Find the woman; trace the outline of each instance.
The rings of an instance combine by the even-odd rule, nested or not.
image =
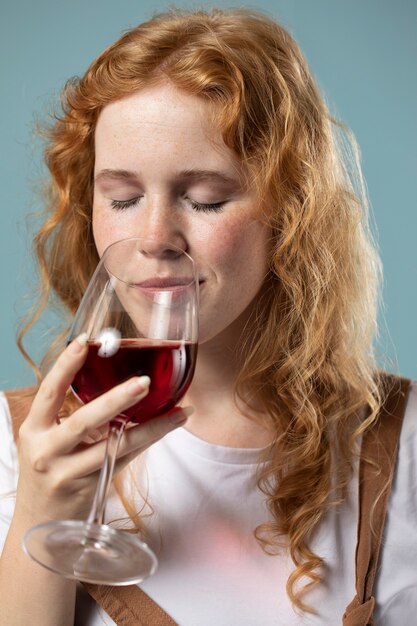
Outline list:
[[[45,294],[50,288],[73,315],[100,256],[109,243],[135,234],[170,241],[193,255],[199,271],[201,292],[201,340],[195,377],[183,404],[195,410],[180,410],[127,432],[120,454],[118,484],[107,517],[140,523],[161,564],[156,574],[140,587],[180,625],[237,624],[337,624],[355,593],[355,552],[357,525],[357,466],[361,436],[376,423],[385,393],[372,356],[380,266],[367,229],[366,207],[360,176],[351,180],[352,162],[344,166],[338,149],[337,132],[297,45],[281,26],[258,14],[236,10],[162,14],[127,33],[96,60],[82,79],[66,86],[62,115],[51,130],[46,158],[51,174],[49,216],[36,238]],[[6,499],[3,527],[9,526],[1,563],[0,587],[4,601],[4,624],[73,624],[85,624],[114,623],[83,589],[70,582],[35,565],[19,548],[24,530],[46,519],[86,517],[103,457],[105,424],[115,415],[148,393],[146,380],[130,380],[56,424],[69,385],[86,356],[84,341],[74,340],[45,375],[19,434],[19,476],[15,505]],[[413,420],[417,411],[417,396],[413,390],[408,402],[376,586],[376,616],[383,624],[406,623],[416,602],[416,545],[410,545],[417,501],[410,469],[417,433]],[[3,399],[3,490],[13,491],[17,466],[7,401]],[[396,559],[402,566],[393,579],[391,567]],[[56,359],[57,349],[50,350],[46,363]]]

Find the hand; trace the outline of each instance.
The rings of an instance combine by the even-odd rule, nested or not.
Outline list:
[[[87,354],[87,347],[76,339],[66,348],[41,384],[28,416],[20,429],[19,446],[20,474],[17,492],[16,510],[27,519],[29,525],[50,519],[70,518],[75,519],[83,518],[87,515],[94,493],[100,468],[103,462],[106,444],[104,440],[88,445],[84,442],[97,440],[110,420],[128,407],[136,403],[147,395],[150,381],[147,377],[133,378],[78,409],[61,423],[57,423],[57,416],[65,399],[66,393],[76,373],[83,363]],[[116,473],[139,453],[169,432],[185,422],[191,410],[177,408],[167,415],[151,420],[145,424],[131,427],[124,433],[117,457]]]

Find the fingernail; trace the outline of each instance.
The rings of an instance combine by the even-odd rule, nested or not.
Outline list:
[[[87,333],[82,333],[72,342],[71,346],[71,350],[75,353],[81,352],[84,347],[87,343],[88,337]]]
[[[140,394],[144,392],[149,386],[151,381],[149,376],[142,376],[137,378],[133,379],[128,383],[127,388],[129,395],[135,396]]]
[[[178,425],[186,422],[189,416],[193,414],[195,409],[193,407],[189,406],[190,407],[179,408],[181,409],[176,410],[171,414],[170,415],[170,420],[172,424]]]

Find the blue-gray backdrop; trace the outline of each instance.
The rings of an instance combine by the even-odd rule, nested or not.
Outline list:
[[[417,84],[417,2],[412,0],[255,0],[246,6],[263,10],[281,20],[300,43],[335,115],[351,127],[361,147],[364,167],[385,272],[384,305],[380,313],[381,335],[379,343],[382,364],[417,379],[417,296],[416,281],[417,259]],[[26,215],[40,209],[39,193],[42,170],[39,142],[35,138],[36,121],[44,118],[67,78],[84,72],[91,60],[126,29],[168,6],[167,2],[154,3],[147,0],[74,0],[70,2],[16,0],[2,4],[0,11],[0,69],[1,73],[0,126],[0,200],[1,216],[0,241],[0,388],[30,383],[34,377],[15,347],[18,318],[30,304],[28,297],[37,288],[31,253],[30,235],[33,224],[27,223]],[[51,313],[29,337],[28,348],[37,358],[56,320]],[[177,2],[177,6],[212,6],[183,2]],[[218,1],[216,6],[231,6]]]

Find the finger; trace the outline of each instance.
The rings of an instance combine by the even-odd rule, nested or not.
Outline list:
[[[30,411],[29,418],[33,424],[41,426],[49,425],[54,422],[59,411],[64,401],[67,390],[73,380],[76,373],[82,365],[87,355],[86,340],[87,338],[85,334],[75,339],[62,353],[58,358],[56,362],[42,382],[36,395]]]
[[[125,431],[120,443],[117,456],[118,460],[116,465],[119,470],[134,458],[139,453],[145,450],[162,438],[168,433],[185,424],[188,418],[194,411],[193,407],[176,407],[167,414],[161,417],[152,419],[146,423]]]
[[[100,441],[104,438],[107,438],[109,430],[107,422],[106,424],[97,429],[90,432],[88,434],[82,441],[82,443],[92,444]],[[138,425],[132,422],[128,422],[126,426],[126,430],[134,428]],[[62,422],[62,417],[61,420]]]
[[[109,427],[108,422],[102,426],[91,431],[89,431],[87,435],[83,438],[81,443],[85,443],[90,445],[98,442],[107,437],[109,432]],[[70,415],[66,416],[59,416],[58,424],[62,424],[65,420],[69,419]],[[136,424],[129,422],[126,426],[126,428],[136,427]]]
[[[115,467],[115,474],[124,467],[140,453],[167,434],[185,423],[188,417],[193,411],[192,407],[183,408],[177,407],[168,414],[145,423],[126,430],[123,434],[117,454],[117,459]],[[96,444],[90,446],[75,454],[71,460],[72,469],[69,469],[68,460],[66,462],[67,481],[87,476],[100,470],[103,463],[107,442],[104,440]]]
[[[96,443],[107,437],[108,433],[108,426],[104,426],[102,427],[94,430],[90,432],[83,438],[81,443],[89,444],[90,445],[94,443]]]
[[[115,387],[77,410],[55,429],[54,446],[55,454],[66,454],[82,443],[85,438],[99,429],[125,410],[143,399],[149,393],[150,378],[146,376],[133,378]]]

